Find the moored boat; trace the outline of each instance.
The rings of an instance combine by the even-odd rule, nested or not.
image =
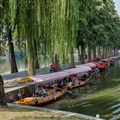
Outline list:
[[[88,83],[94,73],[91,73],[92,69],[93,66],[94,66],[96,65],[90,66],[92,67],[91,68],[86,65],[85,66],[81,65],[82,66],[77,66],[76,65],[77,69],[81,69],[79,71],[75,73],[71,71],[74,71],[72,70],[68,70],[70,71],[64,70],[64,71],[68,73],[69,73],[69,77],[71,78],[71,81],[66,84],[65,87],[65,88],[69,89],[73,89],[77,87],[80,87]],[[91,65],[93,64],[88,64]]]
[[[47,74],[40,75],[29,77],[29,78],[33,80],[38,87],[39,84],[43,84],[41,85],[45,86],[46,93],[45,96],[39,96],[35,95],[21,99],[14,102],[15,104],[19,104],[33,106],[43,106],[54,101],[55,101],[60,98],[65,94],[68,89],[68,88],[72,87],[75,88],[73,87],[78,87],[84,85],[86,82],[87,84],[88,79],[82,81],[78,84],[75,85],[77,86],[70,86],[71,82],[67,82],[66,86],[63,88],[56,87],[54,83],[55,83],[55,80],[59,80],[65,78],[69,78],[70,76],[77,75],[80,73],[91,71],[91,68],[86,66],[82,67],[81,67],[70,69],[64,70],[60,72],[51,73]],[[51,82],[53,83],[52,87],[47,87],[47,83],[48,83]]]
[[[47,104],[55,101],[61,98],[65,93],[65,91],[63,90],[59,90],[59,91],[51,89],[48,89],[46,95],[44,96],[38,96],[34,95],[36,96],[27,97],[23,99],[16,101],[13,103],[24,105],[35,106],[39,106],[37,107],[42,106],[43,106]]]
[[[45,91],[46,89],[46,93],[43,97],[43,95],[39,96],[35,94],[35,95],[33,94],[32,96],[21,99],[14,102],[16,104],[26,105],[33,106],[43,106],[47,104],[57,100],[62,97],[65,93],[65,90],[64,89],[58,90],[54,88],[56,87],[51,88],[47,88],[46,86]],[[68,76],[70,74],[68,74],[64,72],[55,72],[57,73],[53,73],[41,75],[29,77],[31,79],[34,81],[36,86],[40,85],[39,84],[44,86],[46,83],[50,82],[54,82],[54,80],[59,79],[61,79]]]

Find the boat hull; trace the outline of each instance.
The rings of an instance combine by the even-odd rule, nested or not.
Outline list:
[[[26,105],[31,106],[35,106],[40,107],[46,105],[59,99],[65,94],[65,91],[58,91],[54,94],[53,94],[43,97],[29,97],[13,102],[16,104]]]

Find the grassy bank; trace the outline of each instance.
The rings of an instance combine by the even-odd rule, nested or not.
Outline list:
[[[48,112],[36,110],[25,108],[14,107],[8,106],[10,107],[4,107],[6,108],[0,107],[0,120],[85,120],[85,119],[74,117],[66,115],[55,113]]]
[[[59,102],[59,104],[57,104],[57,109],[69,111],[83,114],[90,115],[95,117],[97,113],[98,114],[99,114],[101,118],[103,118],[107,120],[120,114],[120,111],[116,111],[120,106],[120,76],[119,71],[120,68],[116,66],[117,67],[113,69],[108,72],[108,76],[106,77],[101,78],[101,82],[97,88],[98,89],[91,94],[84,94],[84,96],[80,96],[76,98],[72,99],[67,99]]]

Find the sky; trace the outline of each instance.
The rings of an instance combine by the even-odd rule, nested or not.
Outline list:
[[[120,0],[113,0],[115,3],[115,9],[116,9],[119,16],[120,16]]]

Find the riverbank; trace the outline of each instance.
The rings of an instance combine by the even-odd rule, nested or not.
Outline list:
[[[60,119],[65,120],[74,120],[72,119],[77,120],[105,120],[103,119],[94,117],[86,115],[76,113],[64,111],[57,110],[51,109],[41,107],[27,106],[19,105],[11,104],[7,104],[11,107],[12,105],[14,107],[28,109],[33,110],[37,110],[41,111],[42,109],[42,112],[51,112],[49,114],[55,113],[54,114],[53,116],[57,116],[55,115],[59,116],[59,118],[55,118],[55,120],[62,120]],[[42,115],[46,118],[47,117],[46,114]],[[54,117],[52,117],[52,120],[54,120]],[[47,119],[43,119],[41,120],[45,120]],[[33,118],[32,120],[34,120]]]
[[[49,112],[40,110],[28,108],[24,108],[20,107],[22,108],[15,106],[17,107],[12,106],[8,106],[10,107],[0,108],[0,120],[87,120],[85,119],[76,117],[70,116],[72,115],[67,115],[53,112]]]

